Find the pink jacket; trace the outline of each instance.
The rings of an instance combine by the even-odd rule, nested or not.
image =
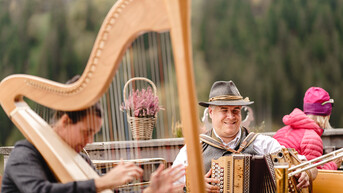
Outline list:
[[[320,136],[323,134],[324,130],[319,127],[313,120],[306,116],[304,112],[297,108],[295,108],[292,113],[283,117],[283,121],[286,126],[277,131],[273,137],[282,145],[288,148],[293,148],[300,154],[306,156],[307,160],[310,160],[323,155],[323,144],[322,140]],[[338,170],[336,165],[333,161],[328,163],[327,163],[322,166],[318,166],[317,169]]]

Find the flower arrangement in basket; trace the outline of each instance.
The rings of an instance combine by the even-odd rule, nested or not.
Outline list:
[[[157,114],[160,109],[158,96],[156,94],[156,87],[154,83],[150,80],[142,77],[131,78],[125,85],[124,88],[124,101],[121,107],[121,110],[126,111],[127,115],[127,119],[130,126],[133,138],[139,140],[147,140],[152,138],[152,134],[155,123],[157,118]],[[126,94],[126,89],[129,83],[136,80],[143,80],[148,82],[153,86],[146,89],[138,90],[132,90],[128,97]]]

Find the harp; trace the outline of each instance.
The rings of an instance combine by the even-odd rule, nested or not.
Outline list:
[[[193,177],[189,180],[195,192],[204,192],[204,183],[198,131],[193,129],[198,127],[198,121],[194,83],[190,33],[190,1],[184,0],[120,0],[111,9],[104,20],[97,37],[86,67],[80,79],[71,85],[66,85],[42,78],[28,75],[12,75],[4,79],[0,85],[0,101],[3,109],[27,139],[32,142],[41,153],[59,181],[63,183],[76,180],[84,180],[98,177],[91,167],[52,130],[48,123],[35,113],[25,101],[25,97],[40,104],[53,109],[67,111],[81,110],[91,106],[104,94],[114,76],[125,49],[130,42],[140,34],[147,31],[170,31],[172,41],[178,87],[179,103],[184,136],[186,144],[192,147],[192,151],[188,151],[189,163],[188,170]]]

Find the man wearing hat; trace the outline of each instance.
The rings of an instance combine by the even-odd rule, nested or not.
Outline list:
[[[241,126],[242,117],[241,112],[242,106],[249,105],[253,103],[249,98],[243,98],[235,85],[233,81],[217,81],[212,86],[209,96],[208,102],[199,102],[199,106],[208,107],[209,115],[212,120],[212,126],[213,128],[206,133],[201,135],[202,147],[205,172],[208,172],[205,176],[206,188],[207,192],[219,192],[219,187],[211,185],[210,182],[218,183],[218,180],[210,177],[211,173],[210,172],[211,160],[234,153],[242,153],[254,155],[260,155],[269,154],[279,150],[283,147],[274,139],[268,136],[258,134],[248,137],[249,133],[247,129]],[[172,165],[182,164],[187,165],[187,160],[186,145],[180,151]],[[309,178],[305,172],[300,177],[298,187],[307,187],[309,184]],[[185,183],[185,176],[178,181],[180,183]]]

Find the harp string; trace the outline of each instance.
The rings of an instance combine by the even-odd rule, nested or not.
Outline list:
[[[138,50],[147,47],[143,41],[143,37],[139,37],[129,48],[127,53],[125,54],[121,65],[110,87],[109,91],[110,93],[104,101],[110,101],[111,107],[107,104],[107,108],[111,108],[108,112],[106,116],[111,116],[113,120],[105,119],[105,123],[103,128],[108,135],[118,134],[116,135],[118,136],[107,138],[107,140],[116,141],[127,140],[131,138],[130,134],[127,129],[125,130],[116,129],[116,127],[128,127],[127,123],[122,121],[126,118],[125,113],[119,112],[119,105],[125,100],[121,98],[123,86],[127,80],[133,77],[143,76],[151,79],[156,84],[157,90],[159,96],[160,102],[165,109],[169,111],[160,111],[158,114],[158,118],[156,126],[165,129],[160,129],[156,131],[156,138],[172,137],[171,127],[173,120],[177,120],[179,115],[176,112],[175,90],[172,85],[176,84],[174,76],[175,76],[175,72],[172,68],[171,61],[170,46],[171,45],[164,43],[170,41],[169,37],[164,34],[160,35],[156,35],[156,33],[148,33],[148,41],[153,43],[153,47],[148,47],[148,51],[140,52]],[[141,81],[137,81],[128,87],[128,90],[145,88],[149,85]],[[154,51],[156,43],[160,50],[160,52]],[[150,68],[145,61],[150,61]],[[117,131],[107,131],[112,128]],[[157,52],[157,57],[150,57],[156,55]],[[136,60],[144,60],[142,62]]]
[[[126,160],[152,158],[162,158],[166,160],[174,160],[178,151],[177,147],[170,147],[172,153],[167,153],[163,145],[146,148],[142,146],[145,141],[133,140],[129,125],[128,125],[126,112],[120,111],[120,107],[124,100],[123,95],[124,84],[130,79],[134,77],[145,77],[153,81],[156,86],[160,105],[165,109],[158,112],[153,135],[153,139],[158,139],[173,138],[172,126],[180,120],[175,73],[175,69],[173,60],[169,33],[161,33],[151,32],[140,36],[127,48],[120,65],[106,93],[101,97],[100,102],[103,112],[103,124],[99,133],[95,135],[93,144],[100,144],[97,153],[94,149],[90,152],[87,147],[85,148],[91,159],[102,160],[118,160],[122,159]],[[35,111],[49,123],[51,123],[52,110],[36,103]],[[137,81],[129,85],[127,93],[133,89],[146,89],[150,84],[143,81]],[[157,164],[141,166],[145,169],[144,179],[149,179],[151,172],[156,168]],[[110,163],[101,172],[106,173],[113,167]],[[87,120],[89,124],[93,124],[95,120]],[[168,165],[172,164],[169,161]],[[145,148],[144,152],[141,151]]]
[[[125,160],[161,157],[166,160],[173,160],[177,154],[166,154],[164,148],[160,146],[156,148],[152,148],[144,153],[141,151],[143,142],[136,140],[132,140],[132,135],[127,120],[126,113],[119,110],[121,105],[124,100],[123,96],[123,89],[124,85],[130,78],[137,77],[147,77],[155,83],[161,106],[166,110],[159,111],[153,137],[154,139],[173,138],[172,129],[173,122],[179,121],[179,116],[176,101],[177,96],[175,74],[172,58],[169,33],[163,33],[161,34],[152,32],[138,37],[128,48],[124,55],[120,66],[109,89],[109,93],[102,98],[104,107],[112,109],[104,111],[106,112],[102,134],[107,134],[105,139],[108,142],[114,141],[125,142],[120,145],[126,147],[115,152],[109,145],[103,158],[110,160],[113,159],[118,161],[121,157]],[[149,84],[143,81],[136,81],[129,85],[128,90],[147,88]],[[151,170],[151,173],[155,168],[151,165],[143,166],[145,170]],[[148,179],[149,173],[148,171],[143,178]]]
[[[164,43],[165,44],[164,49],[165,47],[164,57],[165,65],[166,63],[165,72],[166,76],[169,83],[170,84],[166,86],[166,93],[173,93],[173,91],[171,85],[174,84],[176,85],[176,82],[173,75],[175,72],[173,68],[172,67],[172,62],[171,57],[172,59],[171,53],[170,36],[164,35],[163,34],[164,40],[163,44]],[[166,95],[167,98],[166,103],[166,107],[171,110],[170,111],[166,111],[168,119],[168,125],[164,128],[168,128],[168,126],[173,125],[173,115],[176,115],[175,105],[176,103],[175,98],[179,98],[176,96]],[[172,131],[173,130],[169,129],[166,132],[169,134],[166,136],[170,136],[172,135]]]

